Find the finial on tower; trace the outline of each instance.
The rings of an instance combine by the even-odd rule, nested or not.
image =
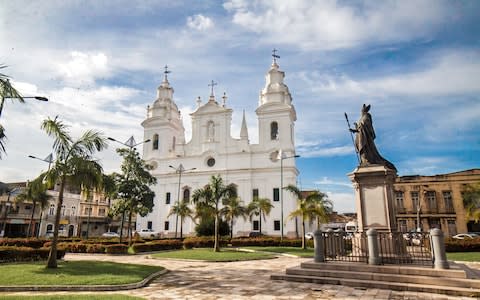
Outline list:
[[[201,98],[202,97],[198,96],[196,102],[197,104],[197,108],[201,106]]]
[[[274,64],[278,63],[277,62],[276,60],[280,58],[280,56],[275,53],[278,51],[278,50],[274,48],[272,51],[273,63]]]
[[[168,70],[168,65],[165,65],[164,70],[164,81],[167,82],[168,80],[167,75],[172,72]]]
[[[228,97],[226,96],[226,92],[224,92],[222,97],[223,101],[223,107],[227,106],[226,105],[226,101]]]

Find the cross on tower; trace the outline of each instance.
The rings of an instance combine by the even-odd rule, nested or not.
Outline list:
[[[210,84],[207,85],[210,86],[211,86],[211,96],[214,96],[214,86],[219,84],[217,83],[212,80]]]
[[[165,68],[164,73],[164,78],[166,82],[167,80],[167,74],[172,72],[168,70],[168,65],[165,65],[164,70]]]
[[[276,59],[278,59],[281,57],[275,53],[278,51],[278,50],[274,48],[272,51],[273,62],[276,63]]]

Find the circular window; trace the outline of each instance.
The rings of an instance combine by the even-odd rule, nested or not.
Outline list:
[[[215,160],[214,158],[210,158],[207,160],[207,164],[209,167],[213,167],[214,166],[216,161]]]

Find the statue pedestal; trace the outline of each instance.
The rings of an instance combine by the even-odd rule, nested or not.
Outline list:
[[[397,228],[395,217],[394,194],[393,184],[396,178],[396,170],[391,169],[382,165],[372,165],[370,166],[360,166],[348,175],[354,186],[357,209],[357,216],[358,228],[360,232],[366,232],[368,229],[373,228],[380,232],[395,232]]]

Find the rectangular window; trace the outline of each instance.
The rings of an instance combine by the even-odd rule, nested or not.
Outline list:
[[[153,226],[152,221],[148,221],[147,224],[147,229],[152,230]]]
[[[30,210],[32,207],[29,205],[25,205],[25,210]]]
[[[419,210],[420,210],[419,193],[417,192],[411,192],[412,206],[413,211],[416,212]]]
[[[84,214],[87,215],[92,213],[92,208],[90,207],[86,207],[84,210]]]
[[[274,220],[274,229],[275,231],[279,231],[280,229],[280,221],[278,220]]]
[[[453,201],[452,196],[452,192],[450,191],[443,191],[442,193],[444,201],[445,208],[446,212],[450,212],[454,213]]]
[[[171,194],[172,193],[168,192],[166,194],[166,200],[165,204],[170,204],[171,198]]]
[[[405,209],[404,208],[404,193],[401,191],[396,191],[395,194],[395,200],[397,211],[397,212],[402,213],[403,213]]]
[[[431,218],[430,220],[429,218],[429,223],[430,229],[436,228],[441,230],[441,226],[440,219],[436,218]]]
[[[398,220],[398,228],[399,232],[405,232],[409,231],[407,229],[407,220]]]
[[[164,230],[168,231],[169,229],[169,221],[165,221],[164,226]]]
[[[456,235],[457,233],[456,224],[456,220],[447,220],[448,230],[448,235],[451,236]]]
[[[273,191],[273,201],[280,201],[279,188],[274,188]]]
[[[258,198],[259,196],[259,190],[256,188],[252,190],[252,199]]]
[[[101,216],[105,216],[105,209],[104,208],[100,208],[98,212],[98,215]]]
[[[432,211],[436,212],[437,210],[437,204],[435,191],[427,191],[426,194],[427,203],[428,203],[430,211],[432,212]]]
[[[259,229],[259,222],[258,220],[254,220],[253,223],[253,229],[254,231],[258,231]]]

